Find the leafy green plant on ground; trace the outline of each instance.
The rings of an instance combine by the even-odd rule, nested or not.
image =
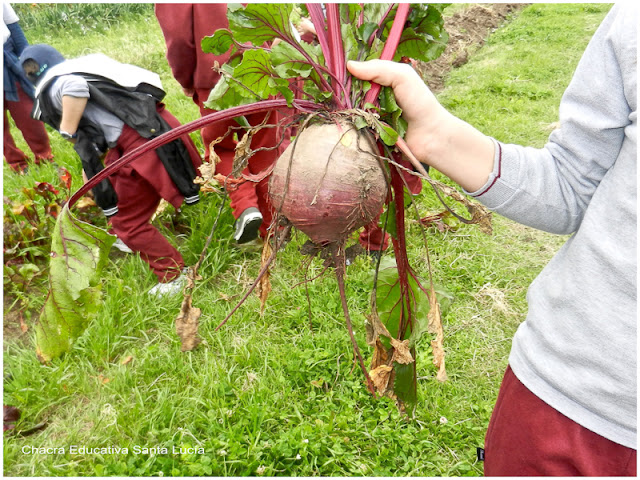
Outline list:
[[[46,272],[50,254],[50,247],[53,230],[60,213],[68,199],[72,180],[70,172],[61,166],[58,173],[58,181],[55,185],[45,181],[36,181],[33,187],[22,187],[21,192],[4,198],[3,239],[3,264],[4,272],[3,281],[6,294],[11,292],[21,300],[23,309],[27,307],[27,293],[34,278]],[[90,201],[81,206],[80,213],[85,218],[92,204]]]
[[[63,198],[56,187],[46,182],[39,182],[32,188],[22,188],[24,200],[12,200],[7,197],[4,198],[3,241],[3,250],[5,265],[40,262],[48,256],[50,236],[54,222],[60,211]]]

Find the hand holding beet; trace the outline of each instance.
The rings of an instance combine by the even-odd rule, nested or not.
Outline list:
[[[409,125],[404,139],[418,160],[428,163],[428,153],[425,149],[425,135],[430,135],[440,122],[441,117],[447,115],[447,113],[414,69],[408,64],[382,60],[373,60],[365,62],[350,61],[346,64],[350,73],[359,79],[373,82],[385,86],[392,87],[396,100],[403,112],[403,116]]]
[[[382,60],[373,60],[365,62],[348,61],[347,67],[350,73],[360,79],[392,87],[397,102],[403,111],[403,116],[408,125],[404,140],[417,159],[441,171],[469,191],[476,191],[485,184],[493,168],[494,146],[490,138],[486,136],[470,125],[454,116],[444,109],[420,77],[410,65]]]
[[[423,171],[407,147],[406,137],[421,158],[438,158],[431,154],[432,136],[443,119],[452,118],[415,74],[399,66],[401,73],[393,87],[400,90],[400,102],[396,101],[391,89],[348,75],[347,60],[407,58],[423,61],[433,60],[444,50],[448,36],[444,28],[441,4],[324,4],[309,3],[298,8],[291,4],[257,4],[227,5],[228,29],[222,28],[202,40],[202,51],[216,55],[229,55],[234,60],[213,68],[221,76],[204,105],[218,111],[147,143],[149,149],[209,124],[283,108],[282,116],[247,130],[236,148],[237,172],[244,170],[255,152],[278,148],[280,144],[252,148],[251,139],[260,129],[278,127],[282,135],[295,131],[288,147],[273,166],[237,180],[259,181],[271,175],[268,193],[277,217],[270,227],[274,240],[265,242],[260,273],[241,301],[216,328],[220,328],[256,287],[262,289],[261,302],[267,301],[269,268],[292,226],[306,234],[318,247],[332,256],[348,334],[371,395],[390,395],[402,407],[417,402],[416,344],[424,333],[436,332],[432,346],[438,381],[446,380],[440,310],[434,285],[423,286],[420,277],[410,266],[407,250],[405,208],[420,180],[402,159],[402,151]],[[345,288],[346,244],[358,229],[370,225],[393,236],[394,259],[384,265],[386,283],[377,280],[381,262],[378,256],[367,333],[376,359],[368,368],[360,351],[349,314]],[[306,43],[290,23],[296,7],[302,18],[310,18],[318,42]],[[399,300],[379,310],[377,306],[379,292],[381,301],[393,292],[397,292]],[[411,121],[409,132],[398,103],[409,110],[403,115]],[[135,159],[122,157],[117,167]]]

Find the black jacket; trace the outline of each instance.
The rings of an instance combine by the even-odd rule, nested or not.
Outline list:
[[[102,107],[119,118],[144,138],[152,139],[172,129],[156,110],[156,104],[164,98],[165,92],[148,84],[142,83],[134,90],[122,87],[104,78],[77,73],[87,79],[91,102]],[[197,174],[188,151],[181,138],[156,148],[157,154],[172,180],[185,199],[185,203],[192,204],[198,201],[199,185],[192,183]],[[104,169],[101,157],[109,149],[100,127],[83,117],[78,128],[78,137],[74,147],[81,159],[84,171],[89,179]],[[44,122],[59,130],[61,116],[52,104],[46,89],[36,99],[33,117]],[[96,202],[108,217],[117,213],[117,196],[110,181],[106,179],[93,189]]]

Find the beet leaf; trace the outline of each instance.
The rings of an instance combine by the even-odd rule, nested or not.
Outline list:
[[[378,58],[399,60],[405,56],[425,61],[434,59],[442,52],[447,40],[441,13],[445,5],[373,4],[307,4],[300,6],[300,14],[310,18],[316,30],[317,46],[297,39],[289,20],[297,7],[290,4],[250,4],[245,7],[229,7],[229,30],[222,29],[202,41],[202,50],[219,55],[229,53],[233,59],[220,70],[226,80],[217,84],[206,106],[219,110],[280,94],[290,100],[282,81],[297,78],[303,82],[302,98],[327,105],[329,109],[363,108],[367,104],[376,105],[380,87],[353,79],[346,71],[346,61],[351,60],[366,60]],[[262,50],[266,55],[258,57],[251,51]],[[260,67],[256,69],[255,58],[259,58]],[[389,113],[382,108],[380,114]],[[395,118],[400,114],[394,111]],[[366,92],[366,99],[361,95]]]
[[[116,238],[100,228],[77,220],[70,212],[67,203],[63,208],[57,220],[52,238],[50,267],[50,288],[43,310],[36,325],[36,352],[40,362],[47,362],[65,352],[70,348],[73,342],[84,330],[99,309],[101,296],[100,279],[101,272],[108,261],[108,251]]]

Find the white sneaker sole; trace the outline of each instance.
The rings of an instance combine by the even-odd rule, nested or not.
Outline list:
[[[118,238],[115,242],[114,241],[113,247],[124,253],[133,253],[133,250],[125,244],[122,240]]]
[[[240,243],[245,243],[256,238],[263,219],[262,215],[258,212],[254,212],[246,215],[243,219],[243,224],[239,226],[233,238]],[[248,237],[250,233],[251,238],[240,241],[244,237]]]
[[[174,296],[182,291],[186,283],[187,279],[184,274],[174,280],[168,283],[159,283],[150,290],[149,290],[148,294],[157,298],[168,296]]]

